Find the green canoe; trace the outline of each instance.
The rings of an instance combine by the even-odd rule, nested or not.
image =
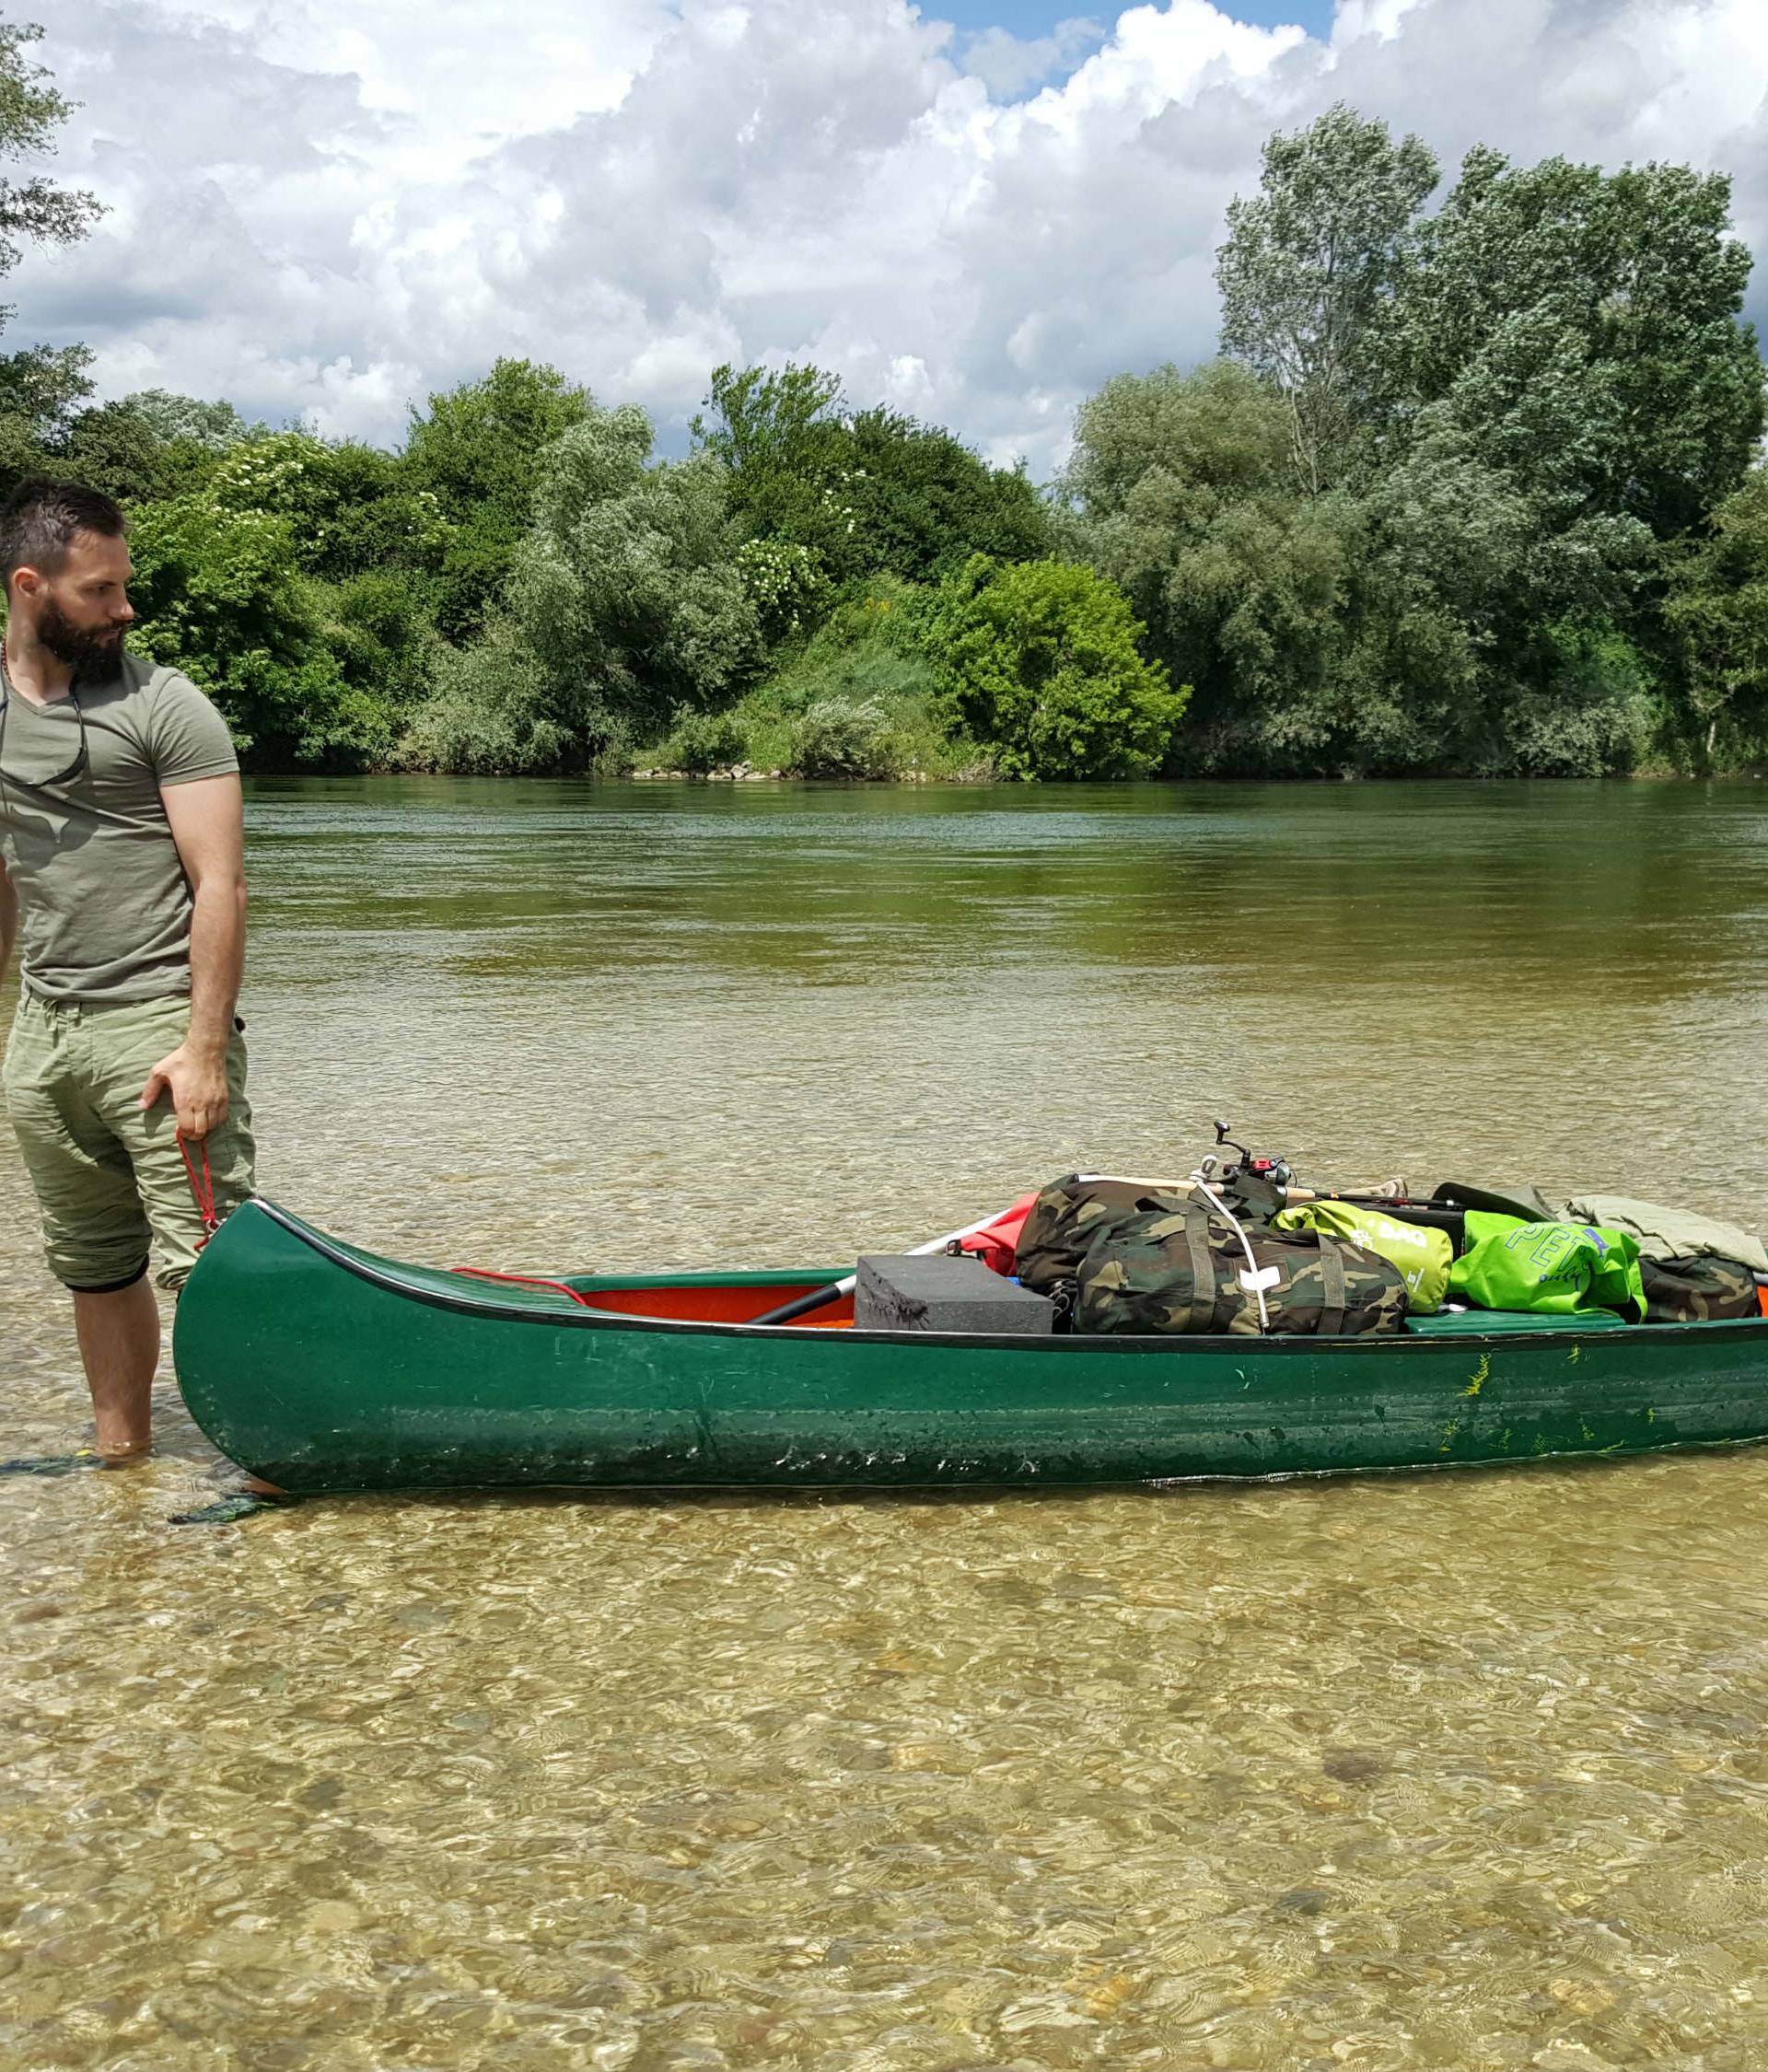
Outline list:
[[[1751,1440],[1768,1436],[1768,1320],[1674,1325],[1502,1328],[1496,1318],[1427,1319],[1392,1338],[986,1336],[864,1333],[816,1323],[772,1328],[741,1322],[834,1277],[827,1271],[570,1277],[558,1285],[482,1279],[383,1260],[338,1241],[257,1198],[236,1211],[204,1253],[178,1307],[174,1358],[190,1412],[224,1455],[291,1492],[518,1485],[1078,1485],[1465,1464]]]

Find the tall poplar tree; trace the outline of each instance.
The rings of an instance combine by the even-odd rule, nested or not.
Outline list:
[[[1396,286],[1414,218],[1437,181],[1438,163],[1415,135],[1395,142],[1384,122],[1365,120],[1342,102],[1300,132],[1274,134],[1265,144],[1260,193],[1228,204],[1228,234],[1217,255],[1222,351],[1249,364],[1282,394],[1289,409],[1293,467],[1298,489],[1311,496],[1342,483],[1378,384],[1372,343],[1378,319]]]

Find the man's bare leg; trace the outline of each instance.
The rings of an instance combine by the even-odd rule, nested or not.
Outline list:
[[[98,1451],[106,1460],[125,1460],[147,1453],[151,1441],[151,1386],[160,1352],[160,1319],[154,1289],[145,1275],[125,1288],[103,1293],[73,1292],[77,1340],[95,1411]]]

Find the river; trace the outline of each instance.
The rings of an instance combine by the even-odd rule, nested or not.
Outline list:
[[[231,1483],[163,1376],[157,1459],[122,1473],[0,1477],[0,2066],[138,2072],[922,2072],[1107,2066],[1744,2071],[1768,2061],[1768,1450],[1292,1484],[1006,1497],[503,1496],[315,1501],[221,1528],[166,1522]],[[400,1256],[543,1272],[677,1264],[821,1264],[936,1234],[1077,1166],[1188,1170],[1219,1114],[1315,1178],[1518,1178],[1636,1192],[1768,1225],[1768,794],[1755,785],[1227,786],[1051,791],[258,780],[248,796],[253,931],[246,1012],[264,1191],[339,1235]],[[8,1455],[64,1452],[87,1429],[68,1320],[41,1273],[27,1188],[9,1136],[0,1143],[0,1295]]]

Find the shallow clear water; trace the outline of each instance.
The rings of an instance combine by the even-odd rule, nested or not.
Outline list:
[[[407,2067],[849,2068],[1758,2066],[1768,2059],[1767,1452],[1373,1480],[1006,1499],[468,1497],[317,1502],[228,1528],[170,1528],[167,1515],[229,1483],[166,1383],[160,1457],[129,1473],[0,1477],[0,2066],[145,2072],[404,2072]],[[1768,802],[1756,787],[1271,787],[1029,793],[350,783],[254,786],[250,1031],[265,1190],[341,1235],[404,1256],[534,1269],[820,1263],[934,1234],[1076,1164],[1187,1170],[1221,1113],[1314,1175],[1597,1182],[1768,1223],[1762,1143]],[[66,1319],[38,1265],[27,1188],[0,1143],[0,1324],[7,1355],[6,1453],[64,1449],[86,1427]]]

